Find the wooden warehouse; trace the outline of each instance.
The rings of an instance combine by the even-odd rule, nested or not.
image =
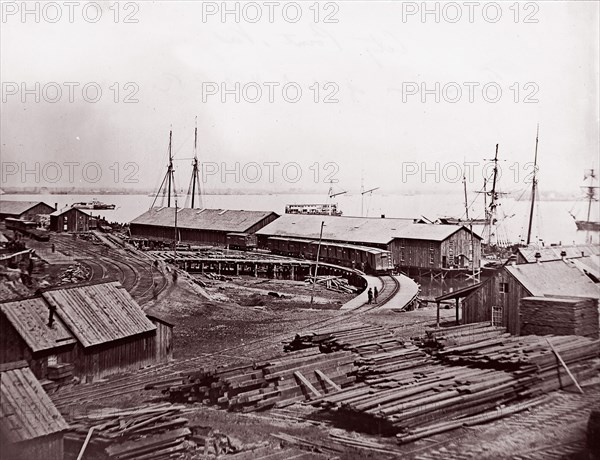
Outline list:
[[[254,233],[277,218],[277,214],[273,212],[213,209],[196,209],[182,208],[177,210],[177,215],[175,215],[175,208],[164,207],[151,209],[135,219],[130,224],[130,231],[132,239],[145,239],[153,241],[173,242],[176,236],[175,225],[177,229],[177,240],[182,242],[209,245],[227,245],[227,233]]]
[[[55,211],[55,208],[43,202],[27,201],[14,201],[0,200],[0,220],[3,220],[9,217],[26,221],[30,221],[39,222],[40,218],[39,216],[44,216],[49,215]]]
[[[88,381],[104,376],[129,370],[135,370],[147,365],[166,361],[172,357],[172,325],[155,317],[148,318],[126,290],[117,281],[43,291],[39,297],[1,304],[2,315],[8,320],[1,323],[3,341],[15,340],[12,345],[7,344],[1,356],[3,361],[26,359],[39,379],[48,377],[49,364],[73,364],[73,374]]]
[[[1,396],[0,415],[0,460],[64,460],[63,434],[69,427],[25,362],[21,362],[0,364],[0,392]]]
[[[324,222],[322,241],[375,247],[391,251],[394,265],[401,269],[415,274],[457,269],[466,269],[473,266],[479,267],[481,254],[481,237],[463,226],[434,224],[415,223],[413,219],[348,217],[311,215],[285,214],[257,232],[259,247],[266,247],[268,238],[273,237],[296,238],[314,241],[319,239],[321,222]]]
[[[56,211],[50,214],[50,230],[56,232],[86,232],[90,230],[90,222],[92,218],[90,215],[77,208],[64,208],[66,209]]]
[[[532,264],[518,264],[506,266],[496,272],[493,276],[482,282],[480,286],[464,298],[462,303],[464,324],[491,321],[495,324],[504,326],[511,334],[519,334],[521,326],[520,321],[520,304],[522,299],[528,297],[542,297],[546,296],[590,298],[598,300],[600,296],[600,287],[595,284],[570,261],[559,260]]]

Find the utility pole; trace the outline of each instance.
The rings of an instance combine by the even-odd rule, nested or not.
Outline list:
[[[315,288],[317,280],[317,274],[320,254],[321,244],[324,224],[324,220],[321,223],[319,240],[318,245],[316,260],[315,268],[314,272],[313,283],[311,294],[311,298],[310,303],[312,305],[314,301],[314,296]]]

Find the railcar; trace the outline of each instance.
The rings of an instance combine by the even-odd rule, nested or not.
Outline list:
[[[393,262],[391,252],[383,249],[333,242],[321,242],[320,249],[318,241],[279,237],[269,237],[267,241],[268,249],[275,254],[311,260],[316,260],[318,250],[320,261],[357,269],[370,274],[383,274],[390,273],[393,269]]]
[[[39,241],[49,241],[49,236],[47,232],[37,229],[37,222],[26,221],[18,219],[12,218],[6,218],[5,221],[6,229],[15,231],[27,236],[31,237]]]
[[[247,250],[252,250],[257,248],[257,237],[255,234],[243,233],[232,233],[227,233],[226,238],[227,244],[230,249]]]

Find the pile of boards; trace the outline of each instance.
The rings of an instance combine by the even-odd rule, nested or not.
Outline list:
[[[315,349],[289,353],[262,363],[245,364],[199,370],[184,373],[180,378],[146,384],[146,389],[158,389],[168,396],[171,402],[199,402],[215,405],[232,410],[238,410],[246,412],[284,406],[313,397],[319,397],[330,392],[339,390],[353,383],[356,378],[351,375],[355,369],[353,353],[346,351],[324,354]]]
[[[284,342],[284,351],[291,351],[314,347],[318,347],[322,353],[327,353],[342,350],[347,350],[352,351],[360,355],[380,351],[392,351],[404,347],[404,341],[394,336],[389,330],[377,325],[369,325],[361,323],[351,323],[345,326],[337,326],[336,328],[322,329],[312,332],[299,333],[291,340]]]
[[[146,459],[161,460],[181,458],[187,450],[186,440],[190,437],[191,431],[187,426],[188,420],[182,416],[183,405],[157,404],[149,406],[127,410],[105,409],[89,413],[84,416],[75,417],[71,423],[72,431],[65,435],[66,447],[79,452],[83,451],[83,458],[88,458],[132,460],[142,460]]]
[[[440,340],[434,352],[412,345],[392,351],[367,354],[358,359],[357,384],[334,394],[311,399],[311,404],[324,409],[332,415],[332,419],[345,428],[372,433],[396,434],[399,442],[407,442],[436,433],[510,414],[540,402],[539,396],[550,391],[575,385],[569,373],[577,380],[588,378],[598,373],[599,368],[600,341],[576,336],[565,337],[553,336],[549,338],[536,336],[506,337],[500,330],[495,338],[487,338],[489,331],[483,332],[486,326],[482,325],[480,333],[470,335],[474,341],[466,344],[463,336],[454,337],[461,345],[445,346],[440,342],[449,343],[451,336],[458,331],[430,332],[422,343]],[[557,355],[561,357],[565,364],[561,363]]]
[[[483,340],[509,337],[511,334],[506,332],[506,328],[497,326],[493,326],[490,322],[482,322],[477,323],[427,330],[424,336],[419,339],[420,345],[426,348],[435,349],[481,342]]]
[[[305,282],[309,284],[320,284],[324,285],[327,289],[335,291],[344,293],[355,294],[359,289],[355,287],[350,285],[347,279],[340,276],[318,276],[316,277],[310,276],[305,278]]]

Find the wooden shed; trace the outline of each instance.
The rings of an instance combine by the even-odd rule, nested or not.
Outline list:
[[[25,359],[34,374],[39,379],[46,379],[48,374],[48,364],[72,362],[72,354],[77,342],[60,318],[55,315],[51,318],[49,308],[43,298],[39,297],[0,303],[0,364]]]
[[[45,216],[54,212],[55,208],[43,202],[29,201],[0,200],[0,220],[3,220],[9,217],[26,221],[39,222],[41,217],[39,216]]]
[[[58,210],[50,214],[50,230],[56,232],[86,232],[90,230],[90,224],[92,217],[80,209],[76,208],[66,208],[62,210]]]
[[[0,392],[1,396],[0,415],[0,460],[64,460],[63,434],[69,427],[24,361],[14,363],[0,364]]]
[[[594,283],[572,263],[568,261],[560,260],[530,264],[519,264],[505,266],[481,284],[478,288],[464,298],[462,303],[463,313],[463,324],[490,321],[495,325],[505,326],[511,334],[520,334],[520,316],[519,307],[521,300],[526,297],[536,297],[553,296],[591,298],[597,300],[600,296],[600,287]]]

